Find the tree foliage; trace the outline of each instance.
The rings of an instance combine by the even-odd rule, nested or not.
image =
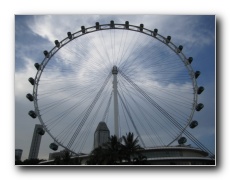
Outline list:
[[[122,136],[119,140],[116,135],[111,135],[113,136],[109,137],[108,142],[94,149],[90,154],[90,156],[86,163],[89,165],[146,165],[147,163],[147,157],[142,155],[140,152],[141,149],[143,149],[139,144],[139,142],[138,137],[134,138],[134,134],[130,132],[124,136]],[[66,150],[61,155],[56,157],[51,163],[45,165],[81,165],[81,161],[80,158],[71,158],[71,156],[70,152]],[[15,165],[40,165],[39,163],[45,160],[33,159],[27,159],[23,162],[18,160],[15,161]]]
[[[144,160],[146,164],[147,163],[147,159],[144,155],[143,157],[139,151],[139,150],[143,149],[139,144],[138,145],[139,141],[137,136],[134,140],[134,134],[129,132],[126,136],[121,136],[123,137],[119,140],[116,135],[109,137],[109,138],[108,142],[96,148],[91,152],[89,160],[87,162],[88,165],[113,165],[132,164],[136,165],[140,164],[144,164],[143,163]],[[125,143],[122,143],[122,139],[123,141]]]
[[[44,159],[25,159],[24,161],[18,160],[15,161],[15,165],[39,165],[40,162],[45,161]]]

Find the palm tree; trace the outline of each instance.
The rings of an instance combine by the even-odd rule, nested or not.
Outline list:
[[[130,165],[131,163],[131,157],[134,157],[134,155],[138,154],[138,150],[142,149],[140,145],[138,143],[139,141],[137,136],[134,140],[134,136],[133,133],[129,132],[129,133],[122,137],[123,141],[124,139],[123,151],[124,149],[125,159],[127,160]]]
[[[88,165],[116,165],[121,164],[123,159],[128,161],[129,164],[131,164],[131,157],[134,157],[134,155],[142,155],[137,151],[141,149],[142,149],[138,143],[139,141],[137,136],[134,140],[134,134],[130,132],[121,138],[125,141],[123,145],[119,139],[118,139],[116,135],[109,137],[109,138],[108,142],[96,148],[91,152],[91,156],[87,162]],[[138,164],[140,158],[138,158]]]
[[[122,161],[121,148],[122,148],[121,144],[118,139],[116,135],[109,137],[108,142],[94,149],[91,153],[90,159],[87,162],[87,164],[96,165],[114,165],[118,163],[120,160],[120,162]]]
[[[89,160],[87,162],[88,165],[101,165],[105,164],[107,156],[106,149],[104,147],[100,146],[96,148],[91,152],[91,154]]]
[[[107,164],[108,164],[112,165],[117,164],[118,160],[120,163],[122,160],[122,155],[121,151],[122,149],[122,145],[120,141],[118,139],[116,135],[109,137],[109,141],[105,144],[106,150],[107,160]]]

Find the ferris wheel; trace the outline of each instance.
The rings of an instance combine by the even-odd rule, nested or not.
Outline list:
[[[55,141],[50,145],[50,149],[57,150],[59,145],[73,153],[79,153],[92,148],[94,132],[99,122],[104,121],[110,129],[110,133],[120,137],[128,132],[133,132],[139,139],[142,147],[167,146],[176,143],[182,144],[186,142],[186,138],[182,135],[192,136],[186,129],[189,128],[195,128],[199,123],[193,119],[194,111],[199,111],[205,106],[201,103],[198,103],[198,96],[204,89],[202,86],[198,87],[196,80],[201,73],[198,71],[194,71],[191,65],[193,58],[184,55],[182,45],[177,46],[171,40],[171,36],[163,36],[159,34],[157,29],[149,30],[142,23],[138,26],[132,25],[127,21],[123,24],[118,24],[111,20],[109,24],[100,24],[97,21],[94,26],[86,28],[82,25],[80,30],[74,33],[68,32],[66,38],[60,41],[56,40],[53,48],[50,51],[44,50],[44,60],[40,63],[34,63],[37,70],[35,78],[29,78],[29,82],[33,85],[33,94],[27,94],[27,98],[34,103],[34,110],[29,111],[29,115],[33,118],[38,118],[44,129],[40,130],[40,134],[44,134],[45,130]]]

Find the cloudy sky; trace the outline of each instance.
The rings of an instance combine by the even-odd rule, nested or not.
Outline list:
[[[76,178],[77,177],[99,179],[103,177],[107,178],[111,178],[111,173],[114,179],[128,178],[132,177],[132,179],[149,178],[155,177],[163,179],[186,179],[216,179],[221,177],[225,178],[229,176],[229,155],[230,147],[228,142],[229,132],[229,96],[230,86],[228,86],[229,68],[229,62],[228,58],[229,54],[229,37],[230,27],[228,1],[221,1],[211,0],[207,1],[193,0],[179,1],[181,0],[164,0],[158,1],[154,0],[132,1],[132,4],[128,1],[120,0],[113,1],[101,0],[96,1],[92,0],[84,1],[58,1],[36,0],[32,1],[22,0],[18,1],[14,0],[9,0],[2,3],[0,7],[1,11],[0,21],[2,26],[0,35],[3,42],[0,49],[2,59],[0,62],[1,86],[0,90],[1,94],[2,122],[1,136],[2,138],[0,151],[2,155],[2,161],[1,168],[5,170],[1,173],[5,176],[20,179],[34,179],[49,178],[62,179],[68,177]],[[14,162],[14,149],[16,148],[15,137],[16,130],[15,129],[15,104],[16,106],[15,73],[16,64],[15,57],[15,15],[21,15],[24,14],[30,15],[51,14],[156,14],[181,15],[185,14],[200,15],[216,15],[217,21],[217,87],[218,91],[217,106],[218,111],[217,122],[217,157],[218,159],[216,168],[171,168],[138,168],[133,169],[129,168],[104,169],[102,168],[69,168],[23,168],[13,166]],[[35,122],[27,116],[28,109],[31,109],[31,104],[26,100],[27,105],[24,116],[27,122],[31,127],[28,129],[20,127],[26,132],[30,130],[28,139],[25,134],[22,142],[27,141],[31,142],[31,134],[33,130]],[[199,77],[198,83],[202,85],[213,71],[206,71],[206,75],[204,79],[205,67],[202,67],[202,76]],[[52,38],[48,46],[45,40],[45,47],[40,45],[38,54],[43,53],[39,50],[49,49],[54,46]],[[27,89],[31,90],[31,86],[27,82],[27,77],[25,78]],[[173,33],[169,33],[175,41],[175,36],[179,31]],[[169,27],[168,32],[180,25]],[[73,32],[78,31],[80,25],[77,25]],[[205,87],[205,92],[202,94],[202,98],[207,92],[207,87]],[[159,29],[159,22],[156,26],[162,33],[163,29]],[[28,75],[31,76],[35,74],[34,70]],[[61,33],[60,39],[67,35]],[[202,113],[208,107],[206,103]],[[24,158],[28,158],[28,154],[24,153]],[[175,43],[185,45],[180,41]],[[180,29],[186,28],[182,24]],[[201,70],[200,63],[197,69]],[[194,58],[193,68],[196,62]],[[23,99],[28,90],[22,96]],[[207,142],[201,141],[207,146]],[[191,35],[194,31],[187,33]],[[39,57],[36,61],[41,61]],[[137,24],[141,24],[138,20]],[[27,148],[29,152],[29,144]],[[185,47],[184,50],[189,50]],[[163,33],[161,35],[168,35]]]
[[[180,115],[186,118],[189,114],[192,102],[191,85],[188,74],[187,77],[183,78],[187,71],[183,64],[178,60],[172,65],[176,56],[158,42],[152,42],[152,38],[139,36],[133,33],[127,35],[122,32],[117,33],[112,31],[108,33],[89,34],[88,37],[80,37],[76,42],[70,43],[60,50],[47,65],[42,75],[38,90],[40,106],[48,106],[40,108],[44,122],[51,127],[50,132],[57,136],[56,132],[64,130],[51,123],[53,119],[58,118],[53,115],[63,110],[63,113],[68,113],[70,117],[72,110],[68,108],[63,109],[66,105],[63,101],[69,96],[65,94],[74,94],[73,88],[82,86],[75,95],[78,99],[79,106],[75,111],[79,114],[82,110],[85,111],[96,95],[103,83],[106,77],[111,70],[113,64],[117,64],[120,69],[138,85],[150,93],[156,93],[148,90],[152,87],[171,92],[163,93],[158,91],[156,96],[160,101],[154,100],[167,111],[171,113],[175,110],[184,111]],[[30,15],[15,15],[15,148],[23,149],[22,159],[28,158],[32,136],[35,124],[40,123],[38,118],[33,119],[28,115],[28,111],[34,109],[33,103],[29,102],[25,97],[27,93],[32,93],[32,87],[28,81],[28,77],[35,77],[37,71],[34,66],[36,62],[40,63],[44,60],[43,50],[51,50],[54,46],[54,40],[61,40],[67,37],[67,32],[75,32],[79,31],[81,26],[90,27],[95,25],[95,21],[101,24],[108,24],[112,19],[116,23],[123,23],[128,20],[130,24],[139,26],[141,23],[148,29],[152,30],[158,28],[159,34],[165,36],[171,35],[174,45],[184,45],[183,53],[188,57],[193,57],[192,68],[201,72],[201,76],[197,80],[198,86],[202,86],[206,89],[202,94],[198,96],[198,103],[204,103],[204,108],[199,112],[195,112],[193,119],[198,121],[199,125],[195,129],[189,130],[202,144],[215,154],[215,57],[215,16],[213,15],[138,15],[40,15],[34,16]],[[126,106],[130,106],[136,102],[130,100],[135,96],[141,107],[147,108],[148,104],[134,91],[129,94],[132,89],[122,77],[118,76],[118,85],[122,86],[118,90],[130,98],[127,102]],[[54,140],[46,133],[42,138],[39,155],[39,158],[48,159],[48,155],[52,152],[48,146]],[[97,113],[97,107],[104,102],[109,102],[109,95],[112,91],[112,77],[109,81],[109,85],[105,87],[105,95],[107,92],[107,99],[100,98],[95,106],[93,113]],[[94,129],[99,121],[93,119],[85,122],[84,126]],[[184,100],[181,101],[177,98],[180,93],[184,93],[185,99],[190,101],[186,107],[181,104]],[[102,119],[106,108],[104,103],[98,114],[98,119]],[[156,61],[158,65],[154,65],[150,63],[151,57]],[[101,53],[105,57],[106,52],[110,55],[106,55],[108,62],[101,58]],[[64,122],[60,117],[64,114],[59,114],[60,124],[62,127]],[[120,111],[120,118],[125,117],[121,107]],[[139,134],[148,126],[139,124],[137,125],[143,127]],[[61,83],[57,79],[65,78],[65,81]],[[57,107],[53,108],[57,99],[59,100]],[[164,59],[165,63],[161,63],[158,59]],[[114,125],[108,122],[109,129]],[[175,109],[170,109],[171,104],[175,106]],[[130,59],[135,59],[135,63],[131,63]],[[90,138],[90,137],[85,140],[90,144]],[[178,96],[174,98],[168,96],[171,95]],[[160,136],[165,136],[160,133],[155,132]],[[90,126],[90,122],[94,122],[94,125]],[[132,122],[126,124],[131,127]],[[154,77],[152,72],[157,72]],[[71,100],[68,100],[68,104],[71,104]],[[47,105],[47,101],[53,103]],[[162,141],[170,141],[163,138]],[[188,144],[194,144],[188,140]],[[68,91],[62,89],[67,87]],[[133,111],[139,107],[135,106]],[[137,56],[142,53],[142,57]],[[66,127],[71,125],[71,121]],[[79,59],[77,62],[72,60]],[[139,74],[135,77],[133,74]],[[72,104],[71,107],[78,104]],[[51,85],[52,81],[55,85]],[[178,80],[179,75],[181,79]]]

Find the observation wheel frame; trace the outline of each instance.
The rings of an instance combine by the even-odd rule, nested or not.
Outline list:
[[[90,27],[86,28],[82,25],[80,30],[74,33],[68,32],[67,34],[68,36],[59,42],[60,41],[55,40],[55,45],[49,52],[44,50],[45,57],[37,69],[37,72],[34,80],[33,93],[35,112],[40,122],[47,133],[53,138],[54,142],[73,153],[76,154],[75,152],[65,146],[56,139],[48,129],[44,123],[41,116],[39,108],[37,95],[40,78],[46,66],[50,60],[59,50],[70,42],[82,36],[92,33],[100,31],[115,29],[120,30],[124,30],[138,32],[146,35],[150,37],[154,38],[165,45],[173,51],[178,56],[185,66],[191,79],[193,88],[193,96],[192,109],[187,124],[173,141],[168,144],[168,146],[178,139],[183,133],[187,127],[191,123],[197,104],[198,96],[197,92],[198,88],[196,80],[195,73],[187,57],[182,52],[183,46],[177,46],[171,42],[171,36],[165,37],[159,34],[157,29],[151,30],[144,28],[144,25],[142,24],[139,26],[129,24],[127,20],[124,24],[116,24],[112,20],[110,24],[100,24],[97,22],[95,26]]]

